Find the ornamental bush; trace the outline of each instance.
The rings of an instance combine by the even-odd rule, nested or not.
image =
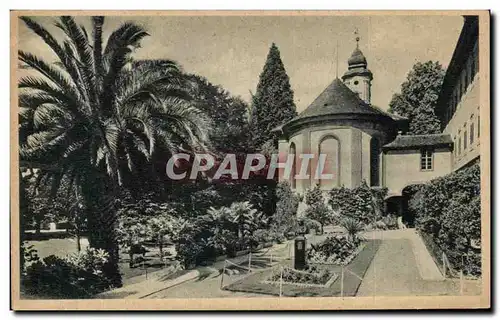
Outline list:
[[[332,189],[329,193],[329,198],[328,202],[334,212],[343,217],[348,217],[357,220],[366,225],[373,223],[382,217],[384,204],[384,198],[387,194],[387,188],[373,187],[370,188],[364,180],[358,187],[351,189],[343,187]]]
[[[478,275],[482,272],[480,264],[481,256],[481,229],[480,220],[481,216],[480,203],[480,171],[479,164],[477,163],[471,166],[432,181],[420,187],[419,191],[415,193],[409,202],[410,209],[416,213],[416,226],[419,231],[428,235],[441,251],[445,253],[455,269],[463,269],[466,274]]]
[[[308,263],[328,264],[343,265],[348,264],[352,259],[361,241],[358,237],[352,240],[341,237],[328,237],[322,242],[312,246],[307,252],[307,259]]]
[[[36,296],[42,298],[89,298],[96,294],[104,291],[110,288],[111,284],[103,274],[103,267],[108,259],[108,253],[101,249],[87,248],[88,249],[62,258],[52,255],[47,257],[42,260],[36,259],[27,265],[21,276],[21,289],[24,294]]]
[[[274,273],[268,280],[269,281],[278,282],[282,280],[287,283],[315,284],[320,285],[325,285],[335,274],[326,269],[319,269],[315,266],[311,266],[305,270],[296,270],[288,267],[284,268],[282,274],[278,273]]]
[[[305,202],[307,206],[305,213],[305,217],[318,222],[320,225],[320,232],[323,233],[323,226],[327,224],[332,222],[333,217],[333,213],[330,209],[325,202],[322,192],[319,185],[315,185],[314,187],[307,190],[305,194]]]

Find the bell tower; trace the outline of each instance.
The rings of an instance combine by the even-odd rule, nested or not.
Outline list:
[[[351,56],[348,60],[348,70],[342,77],[343,82],[354,92],[358,94],[362,100],[369,104],[371,103],[371,82],[373,79],[373,75],[371,71],[367,68],[367,62],[365,57],[359,48],[359,42],[360,38],[356,29],[355,33],[356,37],[356,47]]]

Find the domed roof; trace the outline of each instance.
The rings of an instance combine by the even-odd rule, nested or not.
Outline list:
[[[362,119],[386,123],[389,121],[395,124],[398,120],[388,113],[363,101],[360,97],[345,85],[340,79],[336,78],[330,85],[326,87],[312,103],[303,111],[297,116],[283,125],[275,129],[283,132],[288,131],[288,132],[296,130],[294,127],[301,126],[309,123],[330,121],[336,118],[341,119]]]
[[[340,79],[336,78],[303,112],[299,114],[297,118],[305,118],[317,116],[341,114],[361,114],[384,115],[380,110],[373,108],[365,102],[355,93],[348,88]]]
[[[348,65],[350,66],[364,64],[362,65],[367,65],[367,61],[361,50],[357,47],[356,48],[351,55],[351,56],[348,60]]]

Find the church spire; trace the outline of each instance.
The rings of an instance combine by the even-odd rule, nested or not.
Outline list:
[[[367,61],[363,53],[359,48],[359,44],[360,38],[358,28],[356,28],[354,34],[355,36],[356,46],[349,59],[348,60],[348,70],[342,77],[342,79],[347,86],[354,92],[358,94],[362,100],[369,104],[371,99],[371,83],[373,76],[371,72],[367,67]]]

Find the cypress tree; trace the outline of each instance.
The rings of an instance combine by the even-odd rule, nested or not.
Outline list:
[[[296,108],[293,98],[293,91],[290,85],[289,78],[285,70],[278,47],[272,42],[262,73],[260,74],[259,81],[255,95],[253,95],[252,103],[251,126],[253,137],[253,144],[255,148],[261,149],[263,145],[267,145],[272,143],[272,146],[277,147],[278,136],[270,131],[290,120],[297,115]]]

